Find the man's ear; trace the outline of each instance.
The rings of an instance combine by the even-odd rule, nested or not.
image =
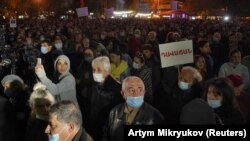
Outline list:
[[[67,131],[71,132],[75,130],[76,126],[75,124],[71,123],[69,123],[68,126],[69,126],[69,130]]]
[[[126,100],[126,98],[125,94],[121,89],[121,94],[124,99]]]

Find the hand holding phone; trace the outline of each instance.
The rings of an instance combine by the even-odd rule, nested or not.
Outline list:
[[[42,64],[42,62],[41,58],[37,58],[37,64]]]

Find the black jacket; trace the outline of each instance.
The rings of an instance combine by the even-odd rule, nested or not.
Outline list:
[[[186,90],[182,90],[177,86],[175,86],[174,90],[173,88],[173,92],[169,95],[168,99],[165,100],[165,111],[166,115],[164,115],[166,119],[166,122],[170,124],[179,124],[179,120],[181,111],[184,105],[185,105],[191,101],[192,100],[196,98],[200,98],[203,90],[202,91],[202,87],[198,84],[195,85],[193,85],[190,89]]]
[[[93,140],[88,134],[84,128],[81,128],[76,135],[73,140],[74,141],[93,141]]]
[[[219,107],[215,109],[214,109],[216,114],[220,117],[224,125],[235,125],[244,124],[244,119],[240,111],[239,111],[235,108],[231,106],[225,107],[226,106],[221,106]]]
[[[116,81],[115,79],[110,76],[108,76],[105,80],[104,84],[102,85],[95,83],[92,86],[92,90],[90,100],[90,107],[87,107],[87,111],[89,109],[86,114],[87,118],[86,119],[86,129],[90,134],[93,138],[95,140],[100,140],[102,135],[102,129],[108,117],[110,110],[118,104],[123,102],[124,101],[120,92],[121,90],[121,84]]]
[[[48,137],[46,133],[45,134],[45,130],[48,124],[48,121],[37,118],[33,118],[35,119],[30,119],[27,126],[26,137],[26,141],[48,141]]]
[[[122,141],[124,137],[123,134],[123,125],[125,125],[126,124],[124,118],[125,114],[124,113],[125,103],[117,105],[115,108],[113,108],[110,113],[108,121],[104,129],[103,141]],[[164,119],[161,113],[156,109],[150,105],[145,102],[144,102],[142,106],[140,108],[133,122],[132,121],[132,125],[153,125],[162,124],[164,123]]]
[[[0,140],[3,141],[16,141],[16,133],[17,133],[15,129],[16,129],[16,122],[14,110],[12,104],[5,98],[1,96],[0,97]]]

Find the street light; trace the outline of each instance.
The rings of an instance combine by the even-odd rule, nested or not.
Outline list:
[[[229,16],[224,16],[224,21],[227,21],[231,18]]]

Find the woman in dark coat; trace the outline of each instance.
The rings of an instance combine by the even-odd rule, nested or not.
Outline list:
[[[216,114],[220,117],[222,121],[225,125],[230,124],[228,125],[237,124],[243,124],[244,122],[243,117],[240,111],[236,108],[235,109],[234,101],[235,97],[233,89],[230,85],[228,80],[224,78],[215,78],[210,80],[206,83],[205,90],[205,97],[209,105],[214,109]]]

